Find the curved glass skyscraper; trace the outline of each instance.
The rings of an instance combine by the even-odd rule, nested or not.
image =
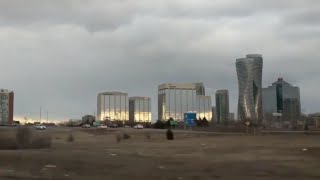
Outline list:
[[[245,58],[241,58],[236,60],[236,66],[238,79],[239,89],[238,112],[238,119],[243,121],[247,120],[258,125],[262,123],[263,112],[262,111],[262,78],[263,60],[262,55],[256,54],[249,54]]]

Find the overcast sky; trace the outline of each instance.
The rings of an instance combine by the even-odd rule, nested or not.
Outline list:
[[[104,91],[119,91],[128,92],[130,96],[151,96],[153,103],[153,118],[157,117],[157,84],[169,82],[203,82],[211,94],[218,89],[230,89],[231,111],[236,112],[238,91],[238,85],[235,67],[235,59],[242,57],[249,53],[258,53],[264,56],[263,86],[268,86],[280,76],[288,82],[300,87],[303,113],[319,112],[320,40],[320,0],[314,0],[157,0],[49,0],[0,0],[0,88],[10,89],[15,92],[15,118],[27,117],[35,119],[39,119],[39,107],[43,106],[43,115],[49,110],[49,119],[64,120],[71,118],[79,118],[86,114],[93,114],[96,108],[97,93]]]

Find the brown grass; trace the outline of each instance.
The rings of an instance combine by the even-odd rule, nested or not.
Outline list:
[[[19,127],[18,129],[17,127],[15,134],[15,138],[11,136],[10,137],[10,133],[3,133],[0,139],[0,150],[7,150],[26,149],[36,149],[51,148],[52,143],[52,139],[51,136],[47,135],[36,136],[32,135],[34,134],[32,129],[28,127]]]
[[[19,127],[16,131],[16,142],[19,149],[22,149],[29,148],[30,145],[32,140],[32,135],[33,135],[32,131],[29,127],[21,126],[23,127]]]
[[[74,142],[75,139],[73,133],[70,133],[67,138],[67,142]]]
[[[105,134],[96,135],[88,131],[74,130],[73,135],[77,140],[73,143],[66,143],[65,139],[52,139],[53,147],[49,150],[36,150],[0,151],[0,179],[75,179],[79,180],[96,179],[108,179],[117,180],[128,179],[132,180],[149,179],[157,180],[172,179],[194,180],[199,179],[227,179],[251,180],[255,179],[282,180],[296,179],[311,180],[319,179],[320,175],[319,169],[320,165],[320,145],[319,136],[291,135],[267,135],[263,136],[233,135],[220,135],[188,133],[175,133],[175,141],[166,141],[166,131],[142,131],[129,129],[122,132],[109,131]],[[34,137],[45,135],[66,137],[71,132],[65,129],[56,129],[58,130],[35,132]],[[130,134],[131,138],[118,144],[115,138],[118,134],[122,140],[123,133]],[[57,166],[54,168],[44,168],[48,164]],[[149,141],[146,137],[147,132],[153,137]],[[305,147],[308,151],[302,151]]]
[[[51,148],[52,144],[52,140],[51,136],[45,135],[46,136],[37,137],[33,139],[32,140],[30,147],[33,149],[46,149]]]

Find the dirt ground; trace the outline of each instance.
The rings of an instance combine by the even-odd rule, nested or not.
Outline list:
[[[288,179],[315,180],[320,180],[320,136],[314,135],[261,135],[257,136],[241,135],[228,135],[188,133],[184,132],[175,133],[175,141],[167,141],[163,131],[124,129],[102,130],[90,129],[86,130],[80,129],[70,129],[57,128],[44,131],[34,131],[37,135],[48,134],[53,138],[52,149],[30,150],[0,150],[0,179],[43,179],[62,180],[66,179],[85,180],[105,179],[120,180],[124,179],[135,180],[190,180],[232,179],[243,180],[259,179],[268,180],[284,180]],[[129,134],[131,138],[117,143],[116,135],[121,135],[125,133]],[[14,128],[7,130],[1,129],[0,135],[14,136]],[[67,137],[72,132],[76,140],[71,143],[66,141]]]

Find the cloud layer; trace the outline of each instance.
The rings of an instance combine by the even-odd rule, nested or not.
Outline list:
[[[204,82],[212,94],[218,89],[230,89],[231,111],[236,112],[238,87],[235,69],[235,59],[250,53],[263,53],[264,61],[263,85],[267,86],[281,76],[287,81],[300,87],[301,92],[302,108],[305,112],[317,112],[320,99],[317,92],[320,87],[318,83],[320,60],[319,48],[320,44],[320,2],[316,0],[301,1],[297,0],[267,1],[245,0],[210,0],[196,1],[186,0],[166,1],[132,0],[110,1],[99,0],[85,1],[67,0],[63,1],[31,0],[27,2],[5,0],[0,2],[0,74],[1,88],[11,89],[15,91],[15,116],[38,118],[40,105],[49,113],[50,118],[57,119],[78,118],[85,114],[95,112],[97,92],[115,90],[128,92],[130,96],[151,96],[153,103],[153,119],[157,114],[157,85],[166,82]]]

